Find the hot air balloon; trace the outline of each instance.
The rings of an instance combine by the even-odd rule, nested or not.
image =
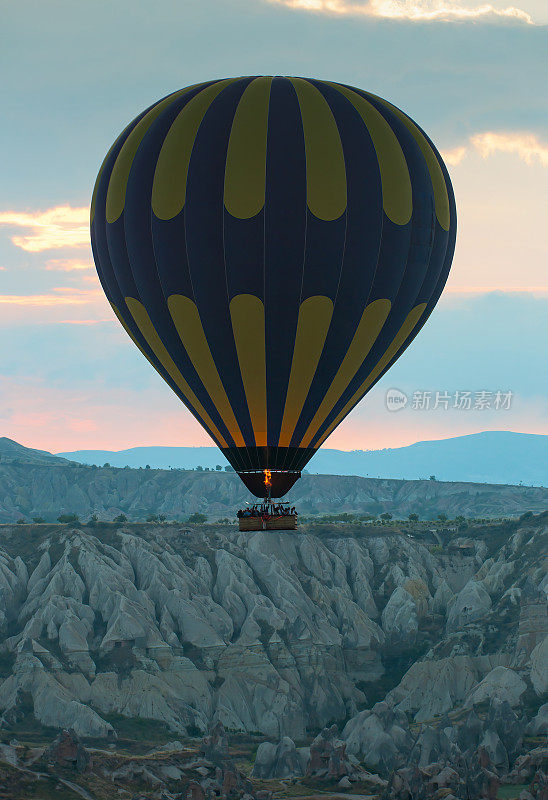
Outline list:
[[[243,77],[209,81],[174,92],[146,109],[125,128],[108,153],[98,173],[91,209],[91,239],[98,276],[117,317],[133,341],[213,439],[246,486],[257,498],[266,496],[265,480],[273,497],[282,497],[300,476],[301,470],[333,431],[411,343],[432,312],[446,282],[454,250],[456,227],[454,196],[446,167],[430,139],[407,115],[387,101],[365,91],[330,81],[287,77]]]

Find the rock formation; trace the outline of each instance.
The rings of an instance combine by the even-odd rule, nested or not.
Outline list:
[[[440,553],[417,538],[387,528],[354,535],[343,526],[328,526],[318,532],[241,534],[228,525],[189,529],[179,526],[132,524],[99,528],[59,526],[3,526],[0,560],[0,715],[5,728],[31,715],[42,725],[73,730],[78,737],[116,737],[110,714],[156,720],[182,736],[206,731],[217,721],[234,730],[261,734],[278,747],[285,737],[297,739],[338,719],[348,753],[363,758],[366,764],[389,770],[413,744],[407,718],[423,723],[446,713],[499,699],[520,710],[526,698],[542,698],[546,688],[548,640],[538,634],[528,658],[516,650],[523,617],[520,596],[534,586],[536,631],[543,630],[547,584],[542,558],[546,550],[546,518],[542,516],[500,526],[486,526],[469,535],[463,557],[457,534]],[[498,744],[492,739],[483,746],[494,753]],[[540,712],[534,729],[542,730],[544,716]],[[285,750],[281,762],[293,759]]]

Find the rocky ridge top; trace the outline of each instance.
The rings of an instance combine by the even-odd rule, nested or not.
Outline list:
[[[35,515],[54,522],[60,514],[75,513],[84,521],[94,514],[101,520],[110,520],[122,513],[131,521],[143,521],[151,514],[162,514],[168,519],[182,519],[195,512],[205,513],[209,519],[234,518],[235,509],[243,507],[251,497],[236,474],[224,472],[117,468],[56,463],[61,460],[51,456],[52,463],[28,463],[0,460],[0,523],[16,522],[21,518],[30,521]],[[421,519],[435,519],[439,513],[452,519],[458,515],[474,518],[518,517],[527,511],[542,512],[548,507],[548,492],[547,488],[462,482],[456,483],[426,480],[409,481],[333,475],[303,475],[286,497],[304,515],[343,513],[376,514],[387,512],[399,518],[406,518],[411,513],[418,513]]]

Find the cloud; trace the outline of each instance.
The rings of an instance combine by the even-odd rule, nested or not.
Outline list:
[[[458,165],[466,155],[467,149],[465,146],[458,146],[450,150],[442,150],[441,154],[446,164],[452,166]]]
[[[488,3],[470,7],[450,0],[369,0],[357,3],[350,0],[270,0],[268,1],[294,9],[338,16],[358,16],[423,22],[428,21],[460,21],[503,18],[534,25],[531,15],[524,10],[513,6],[498,7]]]
[[[543,295],[548,294],[548,285],[544,286],[534,286],[530,285],[524,286],[498,286],[494,285],[486,286],[477,286],[455,285],[453,286],[446,286],[444,290],[444,294],[479,294],[494,293],[494,292],[507,294],[518,293],[518,294],[529,293],[536,295]]]
[[[466,145],[457,146],[449,150],[442,150],[441,154],[447,164],[453,166],[459,165],[470,152],[477,152],[484,160],[497,153],[503,153],[517,155],[519,159],[529,165],[537,163],[544,167],[548,167],[548,145],[541,141],[535,132],[498,132],[488,131],[471,136]]]
[[[504,133],[486,132],[470,137],[471,144],[480,154],[483,158],[487,158],[494,153],[499,152],[517,154],[519,158],[529,165],[538,160],[542,166],[548,167],[548,145],[541,142],[535,133]]]
[[[58,294],[11,295],[0,295],[0,305],[4,305],[24,307],[37,307],[52,306],[75,305],[82,305],[90,303],[102,298],[103,294],[101,290],[87,290],[77,289],[73,287],[57,287],[52,290]]]
[[[88,270],[93,268],[93,263],[90,261],[86,261],[75,259],[51,259],[46,262],[45,269],[49,271],[59,271],[70,272],[75,271]]]
[[[10,239],[14,245],[26,251],[35,253],[53,249],[89,247],[89,209],[85,207],[76,208],[65,205],[48,209],[44,211],[29,212],[9,211],[0,212],[0,224],[10,227],[27,229],[27,233],[23,235],[15,235]]]
[[[98,324],[111,323],[115,322],[115,318],[106,319],[83,319],[79,320],[75,319],[65,319],[54,322],[56,324],[81,325],[89,326],[87,325],[94,325]]]

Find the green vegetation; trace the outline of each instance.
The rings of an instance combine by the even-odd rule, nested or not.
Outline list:
[[[67,514],[62,514],[57,518],[58,522],[65,524],[79,524],[80,520],[78,515],[74,513],[69,513]]]
[[[187,522],[194,524],[204,524],[207,520],[207,516],[198,512],[189,515]]]
[[[0,652],[0,679],[4,679],[10,676],[12,673],[16,657],[14,653],[8,652]]]
[[[122,513],[114,518],[112,522],[119,523],[124,523],[128,521],[126,515]]]
[[[147,747],[164,744],[174,738],[174,734],[165,723],[152,719],[129,717],[125,717],[118,714],[102,714],[103,718],[112,725],[115,730],[119,740],[125,740],[136,741],[145,743]]]
[[[523,790],[528,790],[529,786],[526,784],[516,784],[512,785],[506,785],[500,786],[498,792],[497,796],[497,800],[514,800],[518,798]]]

